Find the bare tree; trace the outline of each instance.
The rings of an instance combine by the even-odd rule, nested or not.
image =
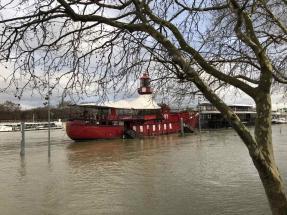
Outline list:
[[[78,89],[83,94],[87,88],[92,89],[99,95],[105,95],[106,89],[110,88],[117,92],[124,86],[131,85],[143,69],[149,69],[158,84],[175,93],[193,93],[199,90],[230,122],[245,144],[262,181],[273,214],[287,214],[287,202],[281,177],[275,162],[272,143],[271,112],[271,88],[276,84],[284,87],[287,82],[286,74],[287,4],[286,0],[238,0],[216,0],[212,1],[194,0],[121,0],[117,1],[101,0],[65,0],[23,1],[11,0],[2,4],[0,43],[1,61],[13,62],[14,68],[9,84],[15,86],[19,97],[23,89],[28,85],[40,89],[47,87],[45,78],[48,71],[53,78],[53,89],[65,76],[65,90]],[[249,131],[235,114],[220,98],[216,93],[216,89],[223,86],[232,86],[242,91],[252,98],[256,105],[257,116],[254,135]],[[28,78],[26,84],[19,86],[19,73]]]

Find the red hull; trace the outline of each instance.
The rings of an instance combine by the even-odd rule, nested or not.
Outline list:
[[[136,132],[138,136],[154,136],[167,134],[176,133],[180,132],[180,118],[182,118],[186,126],[190,128],[196,128],[198,120],[198,116],[191,116],[187,113],[170,113],[165,115],[165,120],[152,120],[152,119],[144,121],[130,121],[127,125],[128,129],[132,130]],[[71,139],[76,140],[104,139],[123,138],[125,129],[124,126],[118,125],[98,125],[84,122],[86,121],[74,120],[76,121],[68,121],[66,124],[66,130],[67,134]]]
[[[71,139],[76,140],[81,140],[102,139],[108,139],[123,138],[124,128],[123,126],[101,125],[95,125],[87,123],[83,121],[68,121],[66,124],[66,130],[67,134]]]

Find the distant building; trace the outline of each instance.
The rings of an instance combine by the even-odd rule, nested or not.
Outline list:
[[[213,105],[209,103],[202,103],[198,105],[198,109],[200,116],[200,127],[203,128],[222,128],[231,127],[231,125]],[[253,106],[251,105],[239,104],[236,104],[232,105],[228,105],[237,115],[245,125],[254,125],[256,116],[256,112]]]

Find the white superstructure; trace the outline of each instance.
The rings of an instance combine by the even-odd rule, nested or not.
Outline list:
[[[78,105],[85,107],[83,106],[89,107],[87,106],[102,107],[112,108],[123,109],[160,109],[160,105],[159,107],[156,102],[153,99],[152,95],[148,94],[143,94],[145,95],[140,95],[136,98],[125,100],[121,100],[113,102],[95,103],[85,103]]]

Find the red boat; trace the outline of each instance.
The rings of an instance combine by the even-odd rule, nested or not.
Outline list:
[[[75,117],[66,123],[66,132],[69,137],[74,140],[108,139],[117,138],[135,138],[147,136],[154,136],[173,133],[177,133],[181,131],[181,121],[184,130],[191,133],[195,127],[196,128],[198,121],[198,114],[186,111],[172,112],[168,106],[164,105],[160,106],[155,103],[152,97],[152,90],[150,86],[150,79],[147,73],[144,73],[140,80],[140,88],[138,89],[139,97],[129,100],[122,100],[115,102],[108,102],[101,104],[89,103],[77,105],[84,111],[81,111],[81,116]]]

